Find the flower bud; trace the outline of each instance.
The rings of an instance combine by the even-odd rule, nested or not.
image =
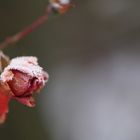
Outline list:
[[[33,97],[34,93],[40,90],[45,84],[48,80],[49,75],[45,72],[43,70],[38,64],[37,59],[36,57],[18,57],[13,59],[12,59],[9,65],[6,67],[1,75],[1,77],[2,81],[8,85],[11,91],[12,97],[13,98],[17,100],[23,104],[28,105],[26,106],[33,107],[35,104],[35,102]]]
[[[72,5],[71,6],[70,0],[50,0],[50,3],[53,9],[61,14],[65,13]]]

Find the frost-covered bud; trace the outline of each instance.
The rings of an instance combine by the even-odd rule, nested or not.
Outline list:
[[[50,0],[50,3],[54,10],[62,14],[66,12],[71,6],[70,0]]]
[[[4,70],[1,75],[1,80],[8,85],[12,92],[12,98],[13,98],[26,105],[32,107],[35,105],[35,100],[34,102],[33,94],[41,89],[45,84],[48,80],[48,76],[49,77],[47,73],[43,71],[42,67],[39,66],[36,57],[19,57],[12,59],[10,63]]]

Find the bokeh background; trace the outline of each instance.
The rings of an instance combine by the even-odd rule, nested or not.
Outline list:
[[[87,140],[140,140],[140,7],[139,9],[140,1],[136,0],[75,0],[76,7],[72,9],[66,14],[62,16],[52,16],[48,22],[15,45],[5,49],[4,52],[12,58],[17,56],[26,55],[38,56],[40,65],[50,74],[50,79],[46,87],[37,98],[37,104],[36,108],[32,109],[22,105],[13,100],[10,104],[10,112],[6,123],[0,127],[0,139],[3,140]],[[43,13],[48,1],[44,0],[0,0],[0,42],[6,37],[14,34],[28,25]]]

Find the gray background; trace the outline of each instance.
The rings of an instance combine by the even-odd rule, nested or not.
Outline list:
[[[76,0],[76,8],[72,9],[66,15],[60,16],[53,16],[49,22],[35,31],[15,45],[4,50],[11,58],[16,56],[25,55],[34,55],[38,57],[41,65],[50,75],[50,79],[46,87],[37,98],[37,107],[33,109],[28,108],[14,101],[10,102],[10,111],[6,124],[0,127],[0,139],[5,140],[61,140],[139,140],[140,138],[140,88],[140,13],[140,1],[134,0]],[[12,35],[23,28],[28,25],[43,13],[48,1],[46,0],[14,0],[10,1],[6,0],[0,0],[0,38],[1,42],[7,35]]]

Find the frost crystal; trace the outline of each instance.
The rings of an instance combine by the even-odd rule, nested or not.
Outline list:
[[[37,58],[32,56],[28,57],[22,56],[24,57],[17,57],[11,60],[10,64],[5,68],[3,74],[2,72],[1,78],[4,82],[7,81],[11,80],[13,78],[13,74],[11,70],[17,70],[27,74],[28,75],[32,77],[36,77],[40,80],[43,80],[44,78],[42,72],[43,74],[43,71],[42,66],[41,68],[38,64],[38,60]],[[47,74],[47,78],[48,80],[48,76]],[[45,82],[44,80],[43,84]]]

